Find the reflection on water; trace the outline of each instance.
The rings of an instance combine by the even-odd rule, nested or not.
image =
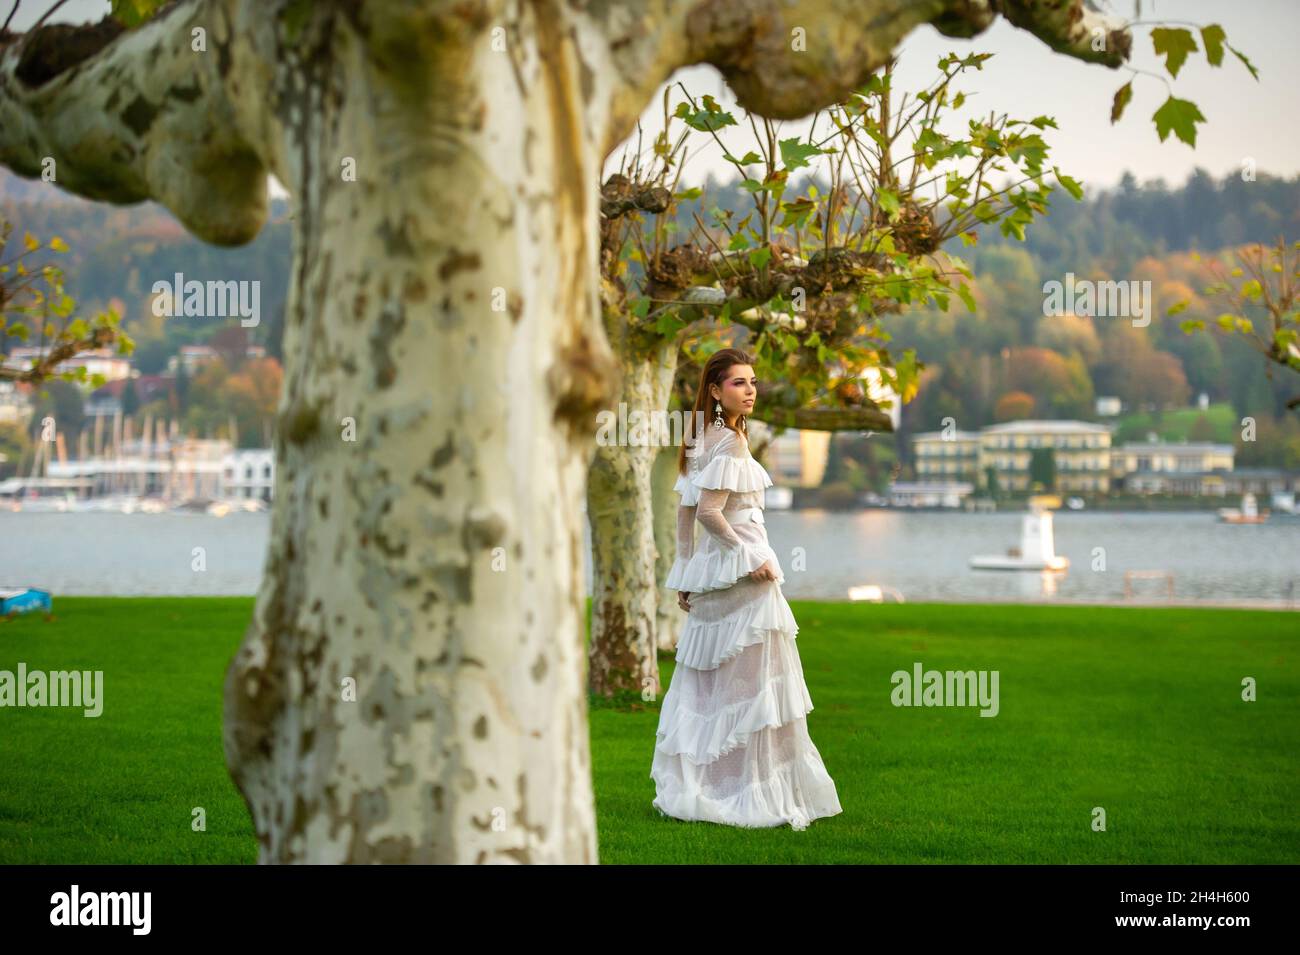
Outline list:
[[[811,512],[768,512],[768,534],[786,570],[785,592],[789,597],[842,599],[848,587],[866,582],[896,587],[908,600],[947,601],[1022,600],[1123,601],[1126,571],[1172,572],[1176,599],[1286,601],[1292,586],[1300,600],[1300,522],[1277,520],[1255,526],[1220,524],[1212,512],[1154,513],[1055,512],[1055,552],[1071,560],[1065,572],[971,570],[967,564],[970,556],[1002,552],[1019,542],[1021,513],[976,514],[874,510],[851,513]],[[1165,579],[1134,577],[1131,591],[1137,599],[1166,599]],[[807,570],[791,572],[790,565],[803,548]]]
[[[1287,601],[1291,591],[1300,602],[1300,522],[1271,519],[1263,525],[1218,524],[1213,513],[1055,513],[1055,551],[1071,559],[1068,572],[973,571],[967,564],[972,555],[1001,553],[1019,542],[1021,513],[973,514],[876,510],[859,512],[767,511],[767,530],[787,576],[783,590],[791,599],[846,599],[849,587],[870,584],[898,590],[907,601],[1125,600],[1125,571],[1172,572],[1176,599]],[[88,513],[0,513],[0,585],[36,585],[58,594],[255,594],[261,576],[270,523],[268,514],[233,514],[220,518],[203,515]],[[1130,582],[1136,598],[1158,600],[1167,596],[1164,578],[1138,578]],[[206,570],[195,570],[197,547],[201,548]]]

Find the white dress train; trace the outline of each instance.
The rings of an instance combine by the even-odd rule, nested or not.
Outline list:
[[[664,816],[746,827],[789,826],[804,830],[812,820],[842,812],[835,786],[807,730],[806,715],[813,709],[796,644],[798,625],[779,586],[785,579],[768,541],[763,515],[764,489],[773,483],[764,468],[751,456],[746,440],[730,429],[709,427],[688,453],[689,468],[675,485],[681,497],[678,515],[677,556],[664,586],[689,593],[691,607],[678,642],[675,671],[662,701],[651,773],[657,792],[652,804]],[[759,581],[747,575],[769,560],[777,570],[777,581]],[[696,521],[707,531],[698,550],[694,547]]]

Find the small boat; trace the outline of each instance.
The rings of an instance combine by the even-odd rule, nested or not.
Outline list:
[[[1254,493],[1246,492],[1242,498],[1241,508],[1222,508],[1218,510],[1219,522],[1231,524],[1258,524],[1265,523],[1268,519],[1270,512],[1268,508],[1258,510],[1256,499]]]
[[[34,496],[21,499],[18,506],[15,510],[20,510],[24,512],[66,512],[74,510],[74,500],[70,495],[65,497],[51,496]]]
[[[113,494],[79,500],[73,508],[79,512],[115,512],[129,514],[135,512],[139,505],[140,499],[131,495]]]
[[[1076,496],[1072,496],[1066,499],[1066,503],[1067,507],[1072,510],[1082,510],[1085,506],[1085,501],[1081,498]]]
[[[1030,499],[1030,512],[1022,516],[1020,548],[1008,548],[1006,555],[982,555],[969,558],[972,569],[990,570],[1059,571],[1068,569],[1069,559],[1054,553],[1054,538],[1052,511],[1042,502]]]

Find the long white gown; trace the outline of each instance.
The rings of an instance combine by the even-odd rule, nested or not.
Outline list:
[[[806,716],[813,708],[796,645],[797,623],[780,587],[785,578],[767,537],[763,515],[764,489],[773,483],[764,468],[750,455],[747,440],[730,429],[710,427],[688,451],[688,473],[679,477],[675,488],[680,494],[676,558],[664,586],[689,593],[691,607],[678,642],[675,669],[662,703],[651,773],[657,791],[652,805],[664,816],[747,827],[789,826],[804,830],[812,820],[842,812],[834,783],[808,733]],[[746,576],[769,560],[777,570],[776,581],[759,581]],[[697,520],[706,531],[699,549],[693,545]]]

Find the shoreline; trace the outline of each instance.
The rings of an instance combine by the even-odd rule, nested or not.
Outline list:
[[[1045,599],[1008,600],[1004,598],[948,600],[933,600],[929,599],[880,602],[831,597],[803,597],[786,594],[788,600],[801,603],[860,604],[866,606],[1005,606],[1009,608],[1036,607],[1163,609],[1203,609],[1262,610],[1286,612],[1300,612],[1300,596],[1296,600],[1251,598],[1138,598],[1113,600]],[[134,594],[66,593],[52,595],[51,600],[65,599],[124,600],[255,600],[257,593],[232,594],[226,593],[192,594]],[[30,615],[40,616],[43,611],[31,611]],[[30,614],[21,613],[14,615],[19,618]],[[57,616],[57,606],[53,612]]]

